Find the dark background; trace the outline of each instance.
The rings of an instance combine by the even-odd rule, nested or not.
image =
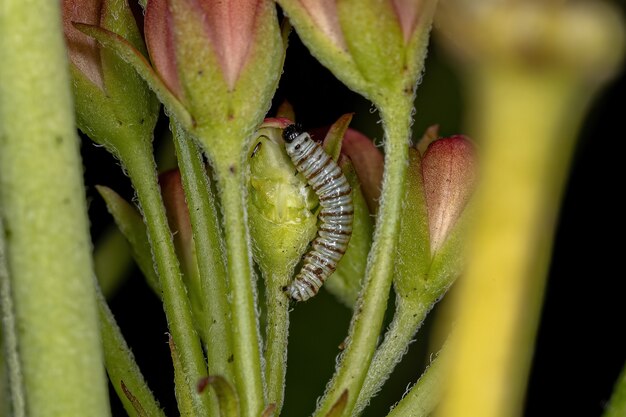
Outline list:
[[[586,117],[580,136],[561,211],[534,361],[530,377],[525,416],[557,415],[599,416],[626,357],[626,342],[623,336],[625,306],[622,282],[626,277],[620,266],[623,246],[624,220],[621,205],[624,132],[622,127],[626,77],[623,73],[604,88]],[[323,290],[318,297],[295,308],[292,314],[285,407],[282,416],[300,416],[312,411],[334,369],[338,346],[344,340],[351,313]],[[368,102],[348,90],[312,58],[292,32],[285,69],[273,109],[285,99],[291,102],[301,123],[307,128],[329,125],[344,113],[355,112],[353,126],[379,139],[381,134],[377,116]],[[177,414],[171,385],[173,378],[166,336],[167,330],[160,303],[144,283],[138,271],[134,271],[110,300],[111,306],[145,376],[169,416]],[[440,124],[442,136],[461,132],[463,112],[461,86],[453,68],[435,41],[427,59],[425,76],[418,92],[413,137],[419,137],[426,127],[435,123]],[[117,163],[102,149],[85,140],[82,149],[84,159],[94,242],[112,221],[94,187],[95,183],[110,186],[128,198],[132,198],[132,189]],[[374,399],[365,416],[382,416],[420,374],[430,353],[427,349],[428,322],[405,358],[379,396]],[[124,416],[118,400],[114,399],[114,411]],[[165,131],[168,125],[161,121],[156,132]]]

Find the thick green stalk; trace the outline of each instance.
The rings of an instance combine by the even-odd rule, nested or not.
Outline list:
[[[189,300],[185,286],[183,282],[178,259],[175,250],[157,180],[155,163],[151,154],[147,153],[142,149],[134,150],[130,147],[123,151],[121,158],[136,190],[140,206],[146,222],[148,236],[154,257],[155,266],[159,279],[164,307],[170,333],[177,350],[189,389],[193,394],[194,405],[198,415],[207,415],[208,406],[208,396],[198,394],[196,385],[200,379],[207,376],[207,367],[203,354],[199,337],[194,327]]]
[[[285,380],[287,357],[287,350],[289,323],[289,301],[280,285],[275,285],[266,288],[266,294],[265,292],[267,316],[265,350],[265,377],[268,400],[268,404],[275,404],[276,408],[276,415],[280,414],[284,399]],[[274,276],[265,281],[270,282],[277,283],[281,282],[288,283],[293,274],[276,270]]]
[[[237,153],[221,154],[219,158],[214,158],[219,188],[227,254],[227,267],[230,289],[231,313],[235,375],[235,384],[240,397],[242,416],[255,417],[261,413],[264,399],[260,355],[260,339],[255,304],[255,290],[253,286],[253,277],[249,235],[247,227],[244,175],[241,163],[237,162],[228,163]]]
[[[4,0],[0,8],[0,203],[5,231],[6,257],[13,295],[19,351],[27,409],[30,416],[109,416],[109,407],[95,296],[87,214],[77,136],[75,130],[67,61],[62,32],[59,3],[45,0]]]
[[[0,390],[6,391],[10,399],[7,403],[7,407],[0,408],[0,415],[10,415],[16,417],[25,417],[26,413],[22,371],[19,356],[14,308],[13,304],[10,278],[8,272],[6,261],[6,254],[4,242],[4,236],[5,232],[1,216],[0,219],[0,312],[2,319],[0,323],[0,361],[5,363],[0,363],[0,378],[4,379],[0,384]],[[4,399],[5,392],[0,393],[0,399]],[[9,387],[3,386],[5,382]],[[3,371],[6,371],[7,375],[5,376]]]
[[[395,249],[397,244],[408,163],[408,143],[410,136],[410,117],[412,105],[407,99],[380,106],[385,132],[385,167],[381,200],[372,247],[370,252],[362,294],[357,302],[349,334],[348,342],[337,371],[330,382],[326,393],[314,415],[325,416],[341,396],[344,391],[348,390],[348,398],[345,413],[350,414],[353,410],[373,356],[382,325],[392,279]]]
[[[591,95],[589,91],[582,91],[578,80],[570,74],[557,70],[530,71],[510,66],[495,66],[482,70],[473,81],[472,109],[476,112],[476,137],[481,139],[482,149],[481,168],[482,180],[476,201],[477,213],[468,245],[471,251],[464,283],[473,283],[461,287],[459,302],[458,344],[453,351],[451,373],[447,381],[450,391],[450,400],[442,404],[441,415],[446,417],[467,415],[496,416],[516,416],[521,414],[523,397],[533,350],[558,207],[578,127]]]
[[[146,383],[130,349],[127,344],[102,294],[98,289],[97,296],[106,368],[111,382],[127,413],[131,417],[141,417],[130,400],[125,394],[121,384],[123,384],[141,406],[144,411],[151,417],[166,417]]]
[[[228,288],[226,271],[222,251],[222,241],[218,217],[202,157],[197,145],[179,128],[175,126],[173,135],[192,226],[196,255],[207,316],[204,322],[207,326],[206,332],[207,338],[206,345],[209,375],[220,375],[230,382],[234,382],[232,360],[228,361],[233,356],[232,337],[229,317],[230,309],[228,302]]]

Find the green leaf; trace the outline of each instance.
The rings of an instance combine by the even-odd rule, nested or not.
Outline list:
[[[127,412],[130,417],[166,417],[147,385],[130,349],[127,344],[101,292],[97,291],[98,310],[100,319],[100,327],[104,350],[104,357],[106,369],[112,384]]]
[[[148,284],[157,295],[161,293],[158,278],[155,272],[151,250],[147,235],[146,227],[140,214],[135,207],[127,202],[118,194],[110,188],[103,186],[96,186],[97,190],[106,202],[108,211],[110,212],[123,235],[125,236],[129,243],[135,260],[146,279]]]
[[[349,113],[342,116],[331,126],[324,140],[323,145],[324,150],[330,155],[331,155],[334,161],[338,160],[341,151],[343,138],[348,127],[352,119],[353,114]]]

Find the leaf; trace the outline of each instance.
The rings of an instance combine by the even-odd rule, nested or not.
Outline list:
[[[332,125],[327,133],[323,143],[324,150],[330,155],[331,155],[334,161],[338,160],[341,151],[343,139],[345,134],[352,119],[353,113],[349,113],[342,116]]]
[[[159,281],[154,268],[152,254],[147,235],[146,227],[140,214],[135,207],[128,203],[118,194],[113,190],[105,186],[96,186],[96,188],[105,201],[109,212],[113,217],[118,227],[129,243],[134,258],[145,277],[148,284],[157,295],[160,295],[160,288]]]
[[[103,345],[105,365],[110,379],[126,411],[130,417],[166,417],[146,383],[130,349],[127,344],[101,292],[97,291],[98,310],[100,321],[100,328]]]

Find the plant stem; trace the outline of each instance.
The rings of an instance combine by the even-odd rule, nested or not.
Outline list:
[[[466,276],[462,284],[459,302],[458,344],[453,351],[449,388],[449,400],[442,404],[442,417],[477,415],[488,417],[520,416],[525,385],[531,360],[558,206],[574,143],[575,134],[591,95],[580,88],[577,80],[566,72],[557,70],[531,70],[495,65],[489,68],[483,68],[472,84],[476,89],[472,98],[475,102],[469,107],[476,111],[477,130],[474,137],[480,138],[482,146],[481,170],[482,180],[476,201],[477,214],[468,246],[471,250]]]
[[[267,316],[265,351],[265,379],[269,404],[275,404],[275,415],[279,414],[283,404],[284,397],[289,321],[289,301],[282,288],[291,278],[291,273],[276,270],[272,277],[268,277],[265,282],[277,284],[267,286],[265,292]]]
[[[7,391],[10,395],[10,401],[5,411],[4,407],[0,409],[0,413],[7,412],[6,416],[22,417],[26,417],[25,400],[25,396],[23,384],[23,378],[18,349],[17,333],[16,328],[16,321],[11,291],[11,284],[6,261],[4,239],[5,231],[0,216],[0,313],[2,317],[0,332],[2,350],[0,353],[0,361],[6,362],[2,366],[6,366],[6,370],[8,374],[7,380],[2,382],[2,386],[5,382],[9,385]],[[5,387],[1,386],[0,388],[4,391]],[[4,377],[3,372],[0,377]],[[4,393],[0,395],[4,397]]]
[[[97,296],[103,344],[105,356],[105,363],[111,382],[127,413],[131,417],[140,417],[131,402],[122,391],[122,382],[130,392],[138,401],[149,416],[154,417],[164,417],[165,415],[148,387],[120,330],[102,294],[98,289]]]
[[[327,391],[314,415],[325,416],[341,396],[344,391],[348,390],[348,399],[344,413],[350,415],[355,405],[375,350],[387,303],[392,277],[395,249],[398,239],[400,219],[408,162],[408,141],[410,137],[410,118],[412,103],[405,101],[379,106],[385,130],[385,167],[380,205],[372,247],[369,255],[363,289],[356,306],[349,333],[347,346],[342,356],[339,367],[329,384]]]
[[[85,195],[82,179],[83,170],[78,150],[78,138],[75,130],[66,52],[63,38],[59,3],[45,0],[5,0],[0,8],[0,200],[5,231],[6,257],[14,303],[19,353],[28,413],[33,416],[106,416],[110,414],[96,306]]]
[[[230,326],[230,307],[228,303],[228,285],[222,250],[219,222],[215,205],[202,157],[197,147],[180,127],[174,126],[174,140],[191,221],[203,296],[207,316],[205,322],[207,339],[206,344],[207,356],[210,375],[219,375],[229,381],[233,381],[232,361],[228,360],[233,356],[232,337]]]
[[[195,386],[200,379],[207,376],[207,368],[198,335],[194,327],[187,291],[183,282],[178,259],[175,250],[157,180],[155,163],[151,153],[147,152],[137,140],[137,146],[142,149],[134,149],[130,146],[121,152],[121,159],[137,192],[138,199],[146,222],[148,236],[152,249],[162,294],[162,299],[170,333],[177,350],[189,390],[192,394],[197,415],[207,415],[209,409],[208,396],[199,394]]]
[[[430,415],[438,404],[441,398],[445,372],[443,369],[446,365],[449,342],[447,341],[438,354],[415,384],[399,403],[390,412],[387,417],[426,417]]]
[[[603,417],[618,417],[626,415],[626,365],[622,370],[615,385],[609,404],[604,412]]]
[[[374,356],[362,388],[353,414],[358,415],[368,405],[371,398],[378,392],[406,351],[413,337],[434,305],[434,301],[427,295],[422,302],[404,301],[401,297],[397,297],[397,307],[393,320],[383,342],[377,350]]]
[[[221,157],[213,158],[218,180],[224,226],[227,255],[227,266],[230,288],[235,376],[236,387],[240,397],[242,416],[256,417],[263,411],[263,392],[258,325],[255,304],[255,294],[251,264],[250,240],[248,235],[245,197],[244,174],[241,162],[232,162],[232,155],[239,155],[239,152],[221,153]]]

